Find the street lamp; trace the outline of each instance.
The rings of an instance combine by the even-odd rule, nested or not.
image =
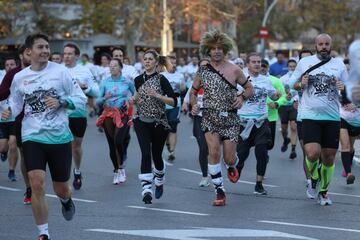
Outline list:
[[[164,15],[163,20],[163,29],[161,32],[161,51],[162,55],[166,56],[170,54],[173,50],[173,34],[171,29],[170,28],[171,21],[170,21],[168,12],[167,7],[167,0],[163,0],[163,11]]]
[[[263,59],[265,56],[265,38],[269,37],[268,36],[268,31],[266,27],[266,23],[268,19],[270,13],[273,8],[276,4],[278,0],[273,0],[273,1],[270,6],[266,9],[262,23],[260,31],[260,35],[261,41],[260,43],[261,55]]]

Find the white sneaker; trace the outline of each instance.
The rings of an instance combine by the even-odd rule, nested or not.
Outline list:
[[[207,177],[202,177],[202,178],[199,184],[199,187],[208,187],[210,185],[209,178]]]
[[[315,181],[311,179],[311,180],[310,184],[307,184],[306,194],[309,199],[315,199],[317,194],[317,188],[316,190],[317,184],[318,181]]]
[[[318,202],[321,206],[330,205],[332,204],[332,202],[329,197],[327,193],[319,193],[318,196]]]
[[[124,183],[126,180],[125,169],[119,169],[118,172],[119,172],[118,177],[118,183]]]
[[[113,181],[114,186],[115,185],[119,184],[118,177],[119,179],[118,174],[119,176],[119,172],[115,172],[114,174]]]

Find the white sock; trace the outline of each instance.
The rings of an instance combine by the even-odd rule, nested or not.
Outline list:
[[[37,225],[39,232],[39,236],[44,234],[48,236],[49,238],[50,236],[49,237],[48,223],[45,223],[47,224]]]
[[[69,200],[69,198],[65,199],[61,198],[59,198],[62,203],[66,204]]]
[[[74,171],[75,174],[77,175],[81,174],[81,171],[80,170],[75,168]]]

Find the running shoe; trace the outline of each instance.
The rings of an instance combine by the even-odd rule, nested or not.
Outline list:
[[[202,177],[202,178],[199,184],[199,187],[208,187],[210,185],[209,178],[207,177]]]
[[[227,174],[229,179],[232,183],[236,183],[239,179],[240,176],[238,171],[236,167],[228,167],[227,172]]]
[[[73,217],[75,213],[75,206],[71,198],[66,202],[68,203],[65,203],[61,202],[62,206],[62,213],[64,218],[68,221],[72,220]]]
[[[114,172],[113,183],[115,185],[119,184],[119,180],[118,182],[119,176],[118,177],[119,173],[120,172]]]
[[[15,171],[13,170],[9,170],[8,177],[9,181],[13,182],[17,181],[16,174],[15,176]]]
[[[104,131],[102,127],[98,127],[98,132],[103,133]]]
[[[328,192],[322,192],[318,194],[318,202],[321,206],[330,205],[332,204],[332,202],[329,197],[327,193]]]
[[[290,138],[286,138],[285,141],[284,141],[282,146],[281,147],[281,152],[286,152],[288,148],[288,144],[290,143]]]
[[[5,162],[7,159],[7,152],[3,153],[0,154],[1,161]]]
[[[47,236],[49,235],[43,234],[39,236],[38,240],[52,240]]]
[[[289,157],[291,159],[295,159],[297,156],[296,151],[292,151]]]
[[[317,188],[318,180],[315,180],[311,178],[311,184],[309,184],[307,185],[306,194],[309,199],[315,199],[315,198],[317,194]]]
[[[174,151],[170,151],[168,157],[168,161],[170,161],[171,162],[175,160],[175,155]]]
[[[217,188],[216,191],[216,198],[213,202],[213,206],[224,206],[226,201],[226,198],[224,190],[221,188]]]
[[[257,184],[255,185],[254,194],[257,195],[267,195],[267,192],[264,188],[262,184]]]
[[[146,204],[152,204],[152,194],[150,192],[146,192],[143,196],[143,202]]]
[[[24,197],[23,201],[24,205],[28,205],[31,204],[31,189],[29,186],[26,190],[25,194],[24,192]]]
[[[353,184],[355,180],[355,176],[351,173],[348,173],[346,179],[346,183],[349,184]]]
[[[155,186],[155,197],[156,199],[160,199],[163,194],[163,185],[159,185],[161,186]]]
[[[125,169],[119,169],[118,172],[118,183],[122,183],[126,182],[126,178]]]
[[[75,190],[79,190],[81,188],[82,184],[82,176],[80,172],[80,174],[76,174],[75,172],[75,168],[74,171],[74,175],[73,186]]]

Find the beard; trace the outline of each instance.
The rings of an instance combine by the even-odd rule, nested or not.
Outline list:
[[[331,49],[329,50],[316,50],[317,55],[320,59],[321,60],[325,60],[330,58]]]

